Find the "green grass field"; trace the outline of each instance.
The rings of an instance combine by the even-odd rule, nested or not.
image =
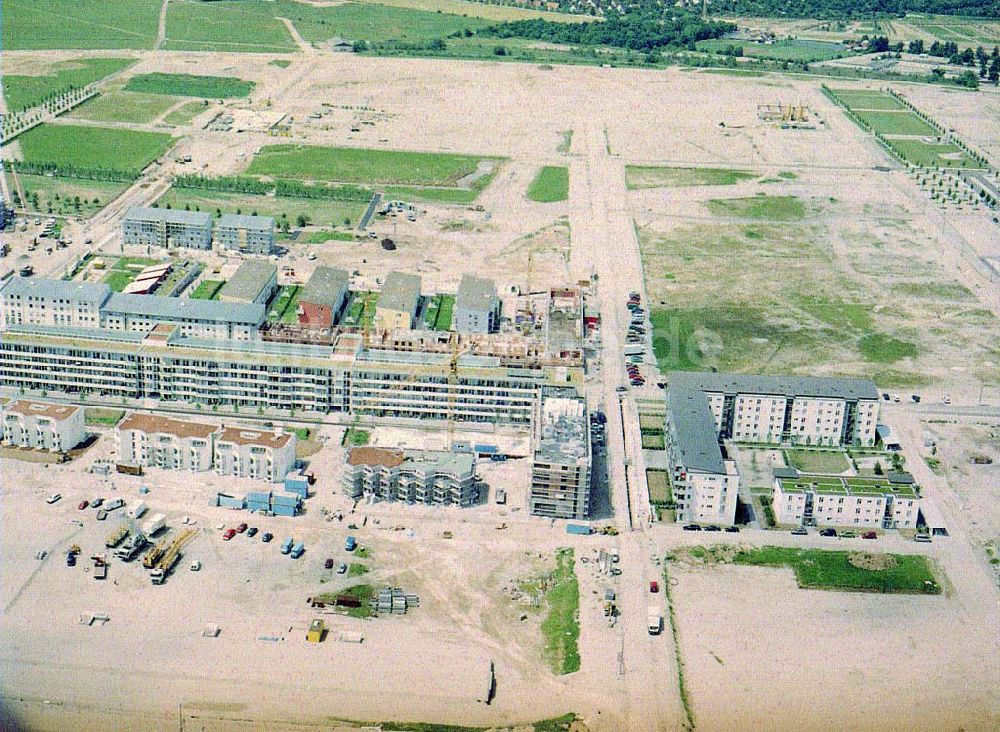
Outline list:
[[[919,140],[909,139],[888,139],[887,143],[900,157],[909,162],[922,167],[951,168],[963,168],[982,169],[984,165],[974,160],[967,155],[956,145],[952,143],[926,143]]]
[[[868,124],[874,132],[887,135],[938,136],[940,132],[932,125],[928,123],[910,111],[855,111],[854,114],[864,122]]]
[[[367,445],[370,439],[370,433],[367,431],[351,427],[346,430],[342,441],[342,445],[359,447]]]
[[[201,101],[191,101],[173,110],[164,117],[164,122],[169,125],[180,127],[188,125],[192,120],[208,108],[205,102]]]
[[[579,588],[574,569],[574,553],[572,549],[562,548],[556,552],[557,567],[552,578],[552,583],[545,595],[548,612],[542,623],[542,632],[545,639],[545,659],[554,673],[561,675],[572,673],[580,669],[580,659],[578,646],[579,632]]]
[[[174,50],[249,52],[284,52],[298,50],[284,23],[276,18],[294,10],[283,3],[261,2],[257,0],[239,0],[223,2],[171,2],[168,7],[165,49]]]
[[[850,562],[851,552],[843,551],[815,550],[766,546],[759,548],[741,550],[735,557],[734,563],[743,565],[792,568],[800,587],[810,589],[838,590],[883,593],[940,594],[941,588],[926,558],[919,555],[873,555],[878,558],[884,558],[891,566],[879,570],[867,569],[855,566]]]
[[[285,323],[293,323],[297,321],[297,315],[296,308],[301,289],[299,285],[282,285],[269,306],[267,316],[269,320]]]
[[[409,202],[426,202],[448,204],[465,204],[472,203],[486,186],[478,185],[470,189],[449,187],[385,186],[384,193],[386,198],[392,200],[401,200]],[[483,180],[488,182],[492,177]]]
[[[273,216],[279,224],[283,220],[295,227],[298,216],[305,216],[309,223],[320,225],[341,226],[346,218],[355,224],[364,213],[367,204],[356,202],[240,194],[189,189],[172,188],[157,201],[159,206],[169,206],[175,209],[185,209],[209,212],[253,214],[264,216]]]
[[[562,166],[544,166],[538,172],[525,193],[530,200],[543,203],[564,201],[568,199],[569,178],[568,167]]]
[[[874,333],[862,337],[858,343],[858,348],[866,360],[874,363],[891,364],[906,358],[915,358],[919,352],[916,344],[879,333]]]
[[[450,330],[452,324],[454,304],[456,299],[454,295],[446,294],[440,294],[432,297],[425,309],[424,318],[425,325],[431,330],[446,331]]]
[[[218,294],[225,282],[221,280],[204,280],[188,295],[192,299],[196,299],[213,300],[217,298]]]
[[[126,91],[149,94],[195,97],[201,98],[224,99],[244,97],[248,96],[255,86],[254,82],[232,77],[225,77],[167,73],[157,72],[133,76],[125,87]]]
[[[490,158],[448,153],[431,153],[283,144],[263,147],[254,158],[248,170],[248,174],[347,183],[379,183],[409,185],[455,186],[460,179],[475,172],[479,163]]]
[[[76,119],[84,119],[97,122],[118,122],[142,124],[148,123],[162,115],[175,104],[176,100],[158,95],[144,94],[123,91],[102,94],[87,101],[72,110],[66,117]]]
[[[783,452],[787,464],[803,473],[818,474],[838,474],[850,469],[850,464],[845,454],[839,451],[795,449],[788,449]]]
[[[707,201],[706,205],[714,215],[754,219],[762,219],[772,221],[791,221],[801,219],[805,216],[805,207],[798,198],[791,196],[771,196],[760,195],[751,197],[724,199],[714,199]]]
[[[86,180],[53,176],[19,174],[19,179],[27,197],[26,208],[43,213],[90,217],[116,197],[128,186],[124,183]],[[76,204],[76,198],[80,198],[80,206]]]
[[[670,502],[672,498],[667,472],[662,470],[657,470],[647,469],[646,474],[649,497],[650,502],[656,504],[664,504]]]
[[[700,40],[696,45],[698,50],[709,52],[720,52],[731,46],[741,46],[744,56],[782,61],[810,62],[827,60],[850,55],[850,53],[842,44],[830,42],[792,39],[780,40],[770,44],[740,42],[726,39]]]
[[[908,108],[897,99],[886,93],[864,90],[836,89],[829,90],[847,107],[852,110],[899,111],[904,111]]]
[[[45,49],[151,49],[156,39],[161,0],[5,0],[3,4],[2,47],[3,51]]]
[[[135,62],[134,58],[113,58],[102,58],[79,59],[55,63],[49,68],[47,73],[38,75],[12,75],[8,74],[3,76],[3,91],[9,110],[16,111],[34,106],[40,103],[47,95],[63,91],[71,87],[79,88],[117,72]]]
[[[56,124],[44,124],[21,135],[19,141],[24,159],[33,163],[42,163],[96,169],[115,169],[138,176],[144,168],[161,155],[173,144],[173,138],[169,134],[97,127]]]
[[[86,424],[93,425],[114,426],[121,420],[125,413],[125,410],[117,409],[110,409],[90,407],[85,409],[85,420]]]
[[[103,283],[108,284],[113,291],[120,292],[135,279],[136,275],[145,267],[159,264],[160,260],[151,258],[139,257],[118,257],[106,272],[102,279]],[[159,288],[164,292],[169,291],[169,286]]]
[[[673,167],[626,165],[625,171],[626,185],[629,190],[636,190],[648,188],[731,185],[757,177],[755,173],[741,170],[714,168]]]

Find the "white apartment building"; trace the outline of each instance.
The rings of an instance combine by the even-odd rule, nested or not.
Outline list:
[[[81,407],[52,403],[27,400],[19,400],[5,406],[2,411],[3,419],[3,439],[6,445],[46,450],[53,452],[66,452],[74,448],[86,439],[84,411]]]
[[[35,325],[92,329],[101,328],[101,307],[111,294],[111,288],[106,284],[85,283],[14,276],[2,287],[2,309],[0,313],[0,327],[5,328],[17,325]]]
[[[919,488],[908,473],[891,473],[884,477],[851,477],[799,474],[795,469],[784,468],[775,470],[772,505],[777,523],[784,525],[878,529],[904,528],[913,530],[917,527],[922,504]]]
[[[278,429],[271,431],[264,431],[243,427],[225,427],[216,439],[215,456],[215,472],[220,475],[243,477],[271,482],[281,482],[296,465],[296,438],[294,434],[283,432]]]
[[[152,414],[132,412],[116,426],[117,461],[124,464],[175,470],[206,471],[212,468],[214,441],[219,426],[185,421]]]
[[[356,447],[349,452],[345,464],[341,483],[344,494],[353,498],[367,497],[371,500],[398,501],[431,505],[456,505],[466,507],[474,504],[478,496],[475,481],[475,458],[470,454],[435,451],[407,451],[370,447]]]

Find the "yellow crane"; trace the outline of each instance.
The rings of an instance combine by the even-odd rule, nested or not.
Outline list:
[[[167,548],[167,541],[164,539],[155,544],[151,550],[145,554],[142,561],[144,568],[149,569],[153,569],[163,556]]]
[[[187,529],[177,536],[163,554],[152,569],[151,575],[151,580],[153,584],[162,584],[166,576],[180,557],[181,549],[197,532],[193,529]]]

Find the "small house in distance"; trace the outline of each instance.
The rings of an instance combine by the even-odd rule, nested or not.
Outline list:
[[[488,333],[495,332],[499,326],[500,310],[501,304],[493,281],[467,274],[462,277],[455,301],[453,316],[453,330],[462,333]]]
[[[218,298],[221,302],[242,303],[257,303],[266,304],[277,288],[277,267],[267,262],[255,260],[247,260],[240,265],[234,274],[219,291]]]
[[[344,52],[349,53],[354,51],[353,43],[345,39],[338,37],[333,37],[328,42],[328,46],[331,51],[336,52]]]
[[[347,300],[350,275],[344,270],[318,266],[300,293],[298,304],[298,323],[306,327],[323,329],[332,327],[338,318]]]
[[[235,251],[251,254],[269,255],[275,247],[275,221],[273,217],[267,217],[246,215],[224,214],[216,223],[214,233],[214,240],[220,249]]]
[[[400,272],[391,272],[386,278],[376,304],[375,326],[377,331],[384,332],[400,329],[407,330],[412,328],[419,307],[421,280],[419,276]]]

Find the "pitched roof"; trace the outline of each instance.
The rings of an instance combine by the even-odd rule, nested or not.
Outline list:
[[[231,214],[223,214],[216,224],[216,228],[241,228],[245,229],[270,231],[274,229],[275,222],[274,217]]]
[[[194,225],[204,227],[211,227],[211,215],[207,212],[200,212],[161,208],[143,207],[130,207],[125,216],[126,221],[133,220],[150,221]]]
[[[391,272],[386,278],[377,301],[377,308],[384,308],[397,311],[413,312],[417,305],[420,294],[421,280],[419,276],[411,274],[398,272]]]
[[[306,302],[318,305],[338,306],[348,290],[350,277],[348,271],[322,266],[318,266],[300,292],[299,302]]]
[[[223,302],[215,300],[209,300],[115,293],[109,298],[104,308],[105,311],[170,320],[191,320],[215,322],[228,322],[240,324],[260,325],[264,321],[265,305],[258,303]]]
[[[118,431],[129,430],[135,430],[150,434],[168,434],[181,438],[197,438],[206,439],[219,430],[219,426],[176,419],[156,414],[133,412],[122,419],[117,426]]]

